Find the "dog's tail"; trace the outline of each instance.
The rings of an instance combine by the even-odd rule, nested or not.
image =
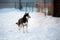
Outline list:
[[[18,26],[19,28],[20,25],[17,21],[16,23]]]
[[[19,22],[15,23],[18,24],[18,23]]]

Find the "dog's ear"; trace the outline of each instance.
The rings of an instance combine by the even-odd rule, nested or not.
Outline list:
[[[30,13],[28,12],[27,12],[28,14]]]
[[[27,14],[29,13],[24,13]]]
[[[29,14],[29,12],[25,12],[25,14]]]
[[[27,14],[26,11],[25,14]]]

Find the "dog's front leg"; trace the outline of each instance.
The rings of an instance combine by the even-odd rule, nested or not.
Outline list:
[[[28,32],[28,22],[26,25],[26,32]]]

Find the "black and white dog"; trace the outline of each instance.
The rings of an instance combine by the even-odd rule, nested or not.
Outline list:
[[[21,29],[23,26],[23,31],[24,33],[24,26],[26,26],[26,31],[28,31],[28,19],[30,18],[29,13],[25,13],[23,17],[19,19],[17,23],[16,23],[18,26],[20,31],[20,27]]]

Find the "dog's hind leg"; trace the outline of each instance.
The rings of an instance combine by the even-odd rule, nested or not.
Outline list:
[[[22,27],[22,24],[21,24],[18,26],[19,28],[20,31]]]
[[[23,33],[25,33],[24,28],[24,24],[23,27]]]
[[[18,26],[18,30],[20,30],[20,26]]]

